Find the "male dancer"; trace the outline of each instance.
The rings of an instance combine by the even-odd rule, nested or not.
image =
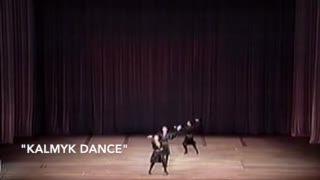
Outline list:
[[[181,130],[181,126],[178,126],[177,130],[174,132],[168,132],[168,129],[165,125],[164,127],[163,125],[162,130],[158,135],[159,135],[160,142],[161,142],[163,146],[164,154],[166,165],[167,167],[168,163],[169,157],[171,153],[170,154],[169,141],[170,140],[174,139],[177,135],[177,131]],[[148,136],[149,138],[153,136]]]
[[[193,134],[195,130],[199,125],[200,120],[196,118],[194,122],[188,121],[187,120],[187,125],[181,129],[181,125],[180,128],[178,131],[182,130],[185,134],[185,137],[183,142],[183,146],[185,150],[184,154],[187,154],[188,152],[187,146],[190,145],[192,145],[194,148],[197,154],[199,154],[199,152],[197,148],[196,143],[194,140]]]
[[[163,166],[165,174],[168,175],[166,161],[164,155],[164,149],[162,144],[159,139],[159,136],[154,134],[153,139],[151,142],[153,150],[153,152],[150,159],[150,163],[149,174],[151,174],[152,169],[157,162],[161,162]],[[149,139],[149,136],[148,137]]]

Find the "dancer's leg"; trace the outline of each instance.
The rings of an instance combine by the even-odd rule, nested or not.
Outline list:
[[[199,152],[197,148],[195,141],[193,144],[192,142],[192,145],[194,148],[197,154],[199,154]]]
[[[149,172],[150,175],[153,167],[154,167],[155,163],[153,161],[150,165]]]
[[[188,153],[187,144],[184,140],[183,145],[185,151],[184,154],[187,154]]]
[[[168,175],[167,168],[166,159],[162,159],[164,160],[162,162],[165,174]]]
[[[166,167],[168,167],[168,163],[169,157],[170,155],[168,153],[166,156],[165,154],[165,159]]]

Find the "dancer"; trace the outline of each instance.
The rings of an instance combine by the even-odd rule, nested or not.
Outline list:
[[[169,141],[170,140],[174,139],[177,135],[177,133],[180,129],[181,131],[181,126],[179,126],[177,127],[175,132],[168,132],[168,128],[165,126],[163,126],[161,132],[157,135],[159,135],[160,142],[162,143],[163,147],[164,154],[166,166],[168,166],[168,162],[170,154]],[[149,138],[153,136],[148,136]]]
[[[180,125],[180,129],[177,131],[181,131],[180,130],[185,133],[185,137],[183,142],[183,146],[185,151],[184,154],[186,154],[188,153],[188,149],[187,147],[188,145],[192,145],[194,148],[196,152],[196,154],[199,154],[199,152],[197,148],[196,143],[194,140],[193,134],[195,130],[199,125],[200,120],[196,118],[194,122],[188,121],[187,120],[187,125],[184,127],[182,129]]]
[[[168,175],[166,161],[165,163],[164,150],[162,143],[160,142],[159,135],[154,135],[151,144],[152,144],[153,152],[150,159],[150,163],[149,174],[151,175],[152,168],[154,167],[155,163],[161,162],[163,166],[165,174]],[[150,136],[147,137],[150,138]]]
[[[173,132],[168,132],[168,129],[165,125],[164,127],[163,125],[161,133],[159,134],[160,140],[162,143],[164,148],[164,152],[166,164],[168,167],[168,162],[170,154],[169,141],[170,140],[174,139],[177,135],[177,131]]]

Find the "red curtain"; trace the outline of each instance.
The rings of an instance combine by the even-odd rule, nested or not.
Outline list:
[[[1,93],[0,100],[1,117],[0,118],[0,143],[12,143],[15,136],[32,136],[33,104],[33,50],[34,52],[32,41],[33,26],[32,23],[33,19],[32,0],[0,0],[0,63],[0,71],[1,75],[0,80]]]
[[[293,95],[292,128],[291,132],[293,136],[310,136],[310,143],[320,143],[320,0],[310,0],[306,1],[302,0],[297,0],[296,3],[295,48],[294,63],[294,69],[293,73],[294,77]]]
[[[162,126],[183,123],[188,119],[199,117],[203,118],[204,132],[208,133],[271,134],[286,134],[290,132],[294,136],[308,136],[311,143],[320,143],[320,10],[320,0],[303,1],[269,0],[258,2],[251,0],[238,1],[234,0],[206,1],[187,0],[163,1],[140,0],[136,1],[60,0],[45,1],[39,0],[0,0],[0,112],[0,143],[12,143],[15,137],[49,133],[58,134],[93,133],[97,134],[154,132]]]
[[[109,1],[86,0],[68,1],[57,0],[51,1],[38,0],[37,6],[37,38],[40,54],[38,62],[44,64],[36,70],[38,77],[43,77],[42,84],[39,89],[45,94],[36,97],[45,105],[43,117],[37,121],[38,129],[44,133],[56,134],[93,133],[100,134],[123,133],[151,133],[157,131],[164,125],[171,126],[196,117],[202,118],[205,133],[229,134],[290,134],[291,104],[294,25],[294,1],[278,0],[267,0],[260,2],[253,0],[221,0],[217,1],[205,0],[167,0],[161,1],[145,0],[129,1],[125,0]]]

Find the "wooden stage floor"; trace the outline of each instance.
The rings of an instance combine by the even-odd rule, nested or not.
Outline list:
[[[128,148],[123,150],[123,154],[27,154],[20,144],[0,146],[0,154],[1,158],[4,162],[2,171],[0,175],[0,179],[110,179],[181,179],[185,180],[190,179],[207,179],[216,180],[220,179],[251,180],[266,179],[279,180],[283,179],[294,180],[320,180],[320,150],[319,145],[309,145],[306,139],[296,139],[288,137],[247,137],[241,138],[235,136],[231,137],[214,136],[196,137],[200,154],[196,156],[191,146],[188,155],[183,155],[183,148],[181,144],[183,137],[178,137],[171,142],[171,153],[168,170],[170,174],[167,176],[163,175],[162,167],[159,163],[154,167],[153,174],[149,176],[147,173],[151,151],[150,141],[142,136],[83,136],[71,137],[43,137],[23,143],[48,144],[119,144],[128,143]]]

